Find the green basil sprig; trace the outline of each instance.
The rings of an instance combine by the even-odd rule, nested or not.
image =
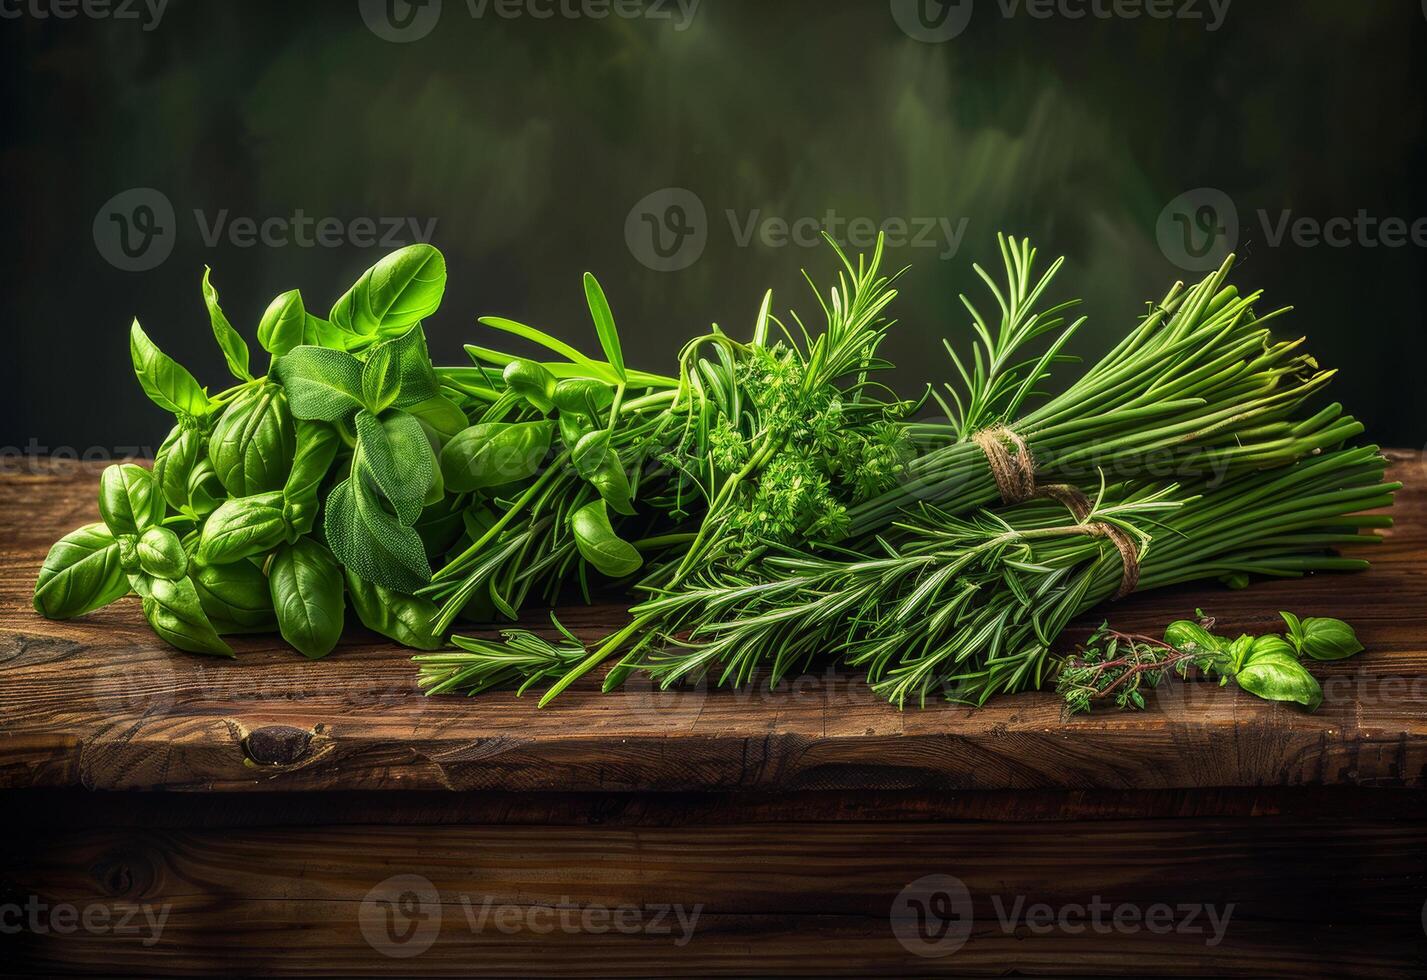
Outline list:
[[[129,580],[120,563],[118,544],[106,525],[95,523],[79,528],[63,537],[51,547],[39,574],[34,597],[34,608],[47,618],[59,620],[80,616],[107,605],[130,592]]]
[[[272,605],[283,638],[306,657],[313,659],[324,657],[335,647],[342,633],[344,621],[344,578],[342,570],[329,550],[310,538],[302,538],[292,544],[279,548],[273,556],[269,572]]]
[[[1351,625],[1338,619],[1317,617],[1300,619],[1292,613],[1280,612],[1288,628],[1288,641],[1299,654],[1305,654],[1313,659],[1325,661],[1343,659],[1364,650]]]

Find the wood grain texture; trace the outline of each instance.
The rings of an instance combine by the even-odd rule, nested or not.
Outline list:
[[[1047,824],[837,823],[659,827],[423,826],[356,825],[318,828],[198,829],[107,828],[58,832],[6,845],[3,902],[140,911],[132,933],[31,928],[0,941],[23,970],[163,974],[446,975],[1006,975],[1126,974],[1285,977],[1406,977],[1427,968],[1427,942],[1421,922],[1427,839],[1425,826],[1359,819],[1347,834],[1320,821],[1267,818],[1246,822],[1211,819]],[[931,874],[954,876],[967,890],[946,920],[970,923],[964,946],[910,947],[898,939],[909,936],[904,889]],[[1157,906],[1163,919],[1152,934],[1139,918]],[[412,891],[415,905],[392,907],[403,891]],[[1048,921],[1030,908],[1042,903],[1055,910]],[[1104,904],[1097,923],[1085,918],[1096,901]],[[544,909],[571,908],[563,922]]]
[[[406,652],[355,628],[326,660],[309,662],[269,637],[235,637],[236,663],[176,653],[152,636],[132,599],[71,623],[48,622],[32,611],[30,599],[37,568],[53,539],[94,517],[98,467],[55,463],[0,478],[0,787],[228,790],[743,791],[1101,789],[1130,790],[1347,784],[1372,787],[1422,787],[1427,774],[1427,464],[1405,453],[1395,456],[1394,477],[1406,483],[1386,542],[1370,551],[1377,565],[1367,574],[1264,583],[1239,593],[1212,586],[1134,595],[1114,608],[1117,625],[1152,629],[1204,605],[1228,631],[1272,629],[1278,608],[1351,619],[1369,652],[1340,664],[1313,667],[1324,681],[1325,703],[1312,715],[1203,683],[1171,683],[1157,690],[1147,711],[1066,718],[1049,693],[1006,698],[980,709],[943,705],[899,712],[871,694],[859,676],[827,671],[772,692],[691,691],[659,693],[637,685],[613,695],[599,695],[597,677],[587,678],[546,710],[502,691],[475,698],[421,696]],[[566,621],[585,636],[597,636],[623,616],[616,606],[570,610]]]

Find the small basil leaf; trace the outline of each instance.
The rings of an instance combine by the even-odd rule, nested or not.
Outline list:
[[[601,464],[589,479],[600,495],[616,512],[630,517],[636,513],[631,504],[632,495],[631,486],[626,473],[617,455],[613,450],[608,450]]]
[[[599,498],[571,513],[570,524],[578,549],[583,557],[602,573],[613,578],[622,578],[638,570],[644,562],[637,550],[613,531],[604,500]]]
[[[178,536],[169,528],[158,526],[150,526],[140,535],[137,544],[139,565],[143,572],[153,577],[173,580],[184,577],[188,571],[188,557]]]
[[[149,338],[135,319],[132,324],[130,338],[130,354],[136,375],[147,396],[158,406],[176,415],[200,417],[209,412],[210,404],[207,394],[189,372],[166,355]]]
[[[367,411],[378,415],[395,403],[400,393],[400,376],[395,353],[387,344],[379,344],[371,350],[363,366],[361,382],[363,402]]]
[[[621,346],[610,307],[603,291],[595,277],[586,271],[584,278],[584,286],[587,300],[600,342],[610,365],[621,382],[627,382],[627,375]]]
[[[164,500],[150,471],[133,464],[116,464],[106,468],[101,478],[99,501],[99,509],[104,522],[114,535],[136,534],[161,520],[164,512]]]
[[[610,450],[611,433],[607,430],[602,429],[587,433],[580,438],[572,451],[572,464],[579,475],[586,479],[591,479],[604,461]]]
[[[1287,655],[1280,653],[1254,659],[1237,672],[1235,679],[1240,687],[1248,692],[1266,700],[1297,702],[1312,711],[1322,703],[1322,691],[1318,682],[1291,653]]]
[[[1170,624],[1166,629],[1164,636],[1164,642],[1178,650],[1185,652],[1213,652],[1223,648],[1223,644],[1198,623],[1186,620],[1181,620]]]
[[[404,646],[427,651],[440,649],[444,644],[442,637],[434,631],[433,625],[439,614],[437,607],[428,600],[406,594],[363,579],[348,569],[346,576],[348,592],[353,608],[364,626]]]
[[[276,612],[279,628],[283,639],[309,659],[324,657],[335,647],[342,633],[345,612],[343,572],[329,550],[310,538],[302,538],[293,544],[282,547],[274,554],[269,573],[272,604]]]
[[[393,411],[379,418],[365,410],[356,415],[357,449],[354,459],[357,473],[372,485],[389,502],[399,521],[404,524],[413,524],[425,506],[428,491],[432,483],[435,461],[430,443],[419,423],[413,416],[401,411]]]
[[[250,371],[250,352],[246,342],[231,324],[221,308],[217,291],[210,282],[211,269],[205,265],[202,289],[214,336],[223,354],[230,372],[239,380],[250,381],[254,379]]]
[[[203,608],[219,635],[245,633],[273,632],[278,626],[269,589],[268,579],[253,561],[245,560],[221,565],[199,566],[191,577]]]
[[[50,549],[39,574],[34,593],[34,608],[48,619],[66,619],[86,614],[127,595],[130,590],[129,581],[120,563],[118,545],[105,524],[93,523],[79,528],[60,539]]]
[[[335,429],[326,423],[301,420],[296,422],[297,447],[290,472],[282,490],[289,522],[295,534],[303,535],[311,532],[320,508],[320,489],[337,456],[341,441]]]
[[[470,423],[464,411],[451,399],[439,394],[425,400],[407,407],[406,411],[415,416],[439,435],[443,442],[452,438],[468,427]]]
[[[211,514],[226,497],[226,493],[213,468],[211,460],[205,457],[198,460],[189,475],[187,492],[188,496],[188,509],[195,517],[204,518]]]
[[[1317,660],[1337,660],[1352,656],[1364,649],[1350,624],[1337,619],[1313,617],[1302,621],[1303,638],[1303,652]]]
[[[194,653],[233,657],[234,653],[221,638],[204,611],[194,584],[187,577],[172,581],[140,575],[135,577],[134,584],[142,599],[143,612],[152,629],[165,641],[178,649]]]
[[[209,441],[209,457],[224,488],[233,496],[245,497],[281,489],[287,479],[296,448],[296,431],[286,392],[275,384],[261,383],[244,391],[226,407],[215,426]]]
[[[166,502],[176,511],[180,511],[189,504],[188,482],[193,469],[205,451],[206,437],[199,431],[191,427],[175,426],[156,454],[153,471],[157,483]]]
[[[462,493],[501,486],[528,478],[539,471],[548,454],[554,427],[549,420],[520,423],[481,423],[467,428],[447,443],[441,454],[441,468],[446,486],[450,492]]]
[[[278,295],[270,304],[261,319],[257,333],[259,343],[275,357],[284,355],[304,343],[307,317],[300,291],[295,289]]]
[[[1280,615],[1288,628],[1287,639],[1300,655],[1303,651],[1304,632],[1302,622],[1295,614],[1281,611]]]
[[[382,506],[380,501],[361,479],[348,479],[336,487],[328,497],[324,519],[324,532],[328,545],[341,564],[365,580],[405,593],[412,593],[430,581],[431,571],[422,540],[414,529],[400,522]]]
[[[282,492],[270,492],[264,494],[226,500],[207,518],[202,529],[197,556],[200,563],[209,565],[226,564],[264,554],[290,538],[290,530],[285,517]]]
[[[311,346],[298,346],[274,361],[273,374],[285,388],[291,410],[295,417],[302,419],[335,422],[347,419],[362,407],[362,363],[354,356],[343,351]]]
[[[608,385],[595,379],[581,378],[561,379],[556,383],[552,398],[554,405],[563,413],[571,413],[589,416],[592,407],[597,411],[607,408],[612,402],[613,392]]]
[[[355,350],[370,344],[372,338],[344,329],[326,320],[314,316],[309,312],[305,319],[302,345],[335,350],[341,352]]]
[[[502,377],[508,387],[527,401],[541,412],[548,413],[554,408],[552,398],[556,385],[556,381],[553,375],[536,361],[518,358],[506,365]]]
[[[334,306],[328,319],[340,329],[368,336],[377,334],[394,335],[431,314],[439,307],[447,279],[445,262],[440,252],[429,244],[415,244],[398,250],[386,256],[365,272]]]

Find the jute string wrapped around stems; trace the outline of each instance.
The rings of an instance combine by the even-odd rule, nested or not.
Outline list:
[[[1037,498],[1051,498],[1065,505],[1088,535],[1107,538],[1119,551],[1123,569],[1120,587],[1113,598],[1120,599],[1136,590],[1140,575],[1138,550],[1128,535],[1118,527],[1103,521],[1086,521],[1093,509],[1090,499],[1076,487],[1066,484],[1037,485],[1035,478],[1035,461],[1023,438],[1006,426],[993,426],[978,432],[972,437],[985,456],[1003,502],[1013,504]]]

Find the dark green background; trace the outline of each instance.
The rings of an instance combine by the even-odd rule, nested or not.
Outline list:
[[[967,321],[955,294],[976,287],[969,263],[994,261],[997,230],[1032,236],[1046,255],[1067,254],[1062,294],[1083,296],[1091,320],[1076,349],[1089,357],[1099,353],[1180,275],[1157,244],[1156,221],[1177,194],[1205,186],[1225,191],[1241,215],[1239,282],[1298,309],[1282,328],[1306,334],[1323,363],[1343,368],[1334,390],[1380,442],[1421,447],[1427,440],[1427,397],[1422,382],[1427,249],[1269,245],[1256,211],[1324,219],[1357,214],[1414,219],[1425,217],[1427,21],[1421,0],[1235,0],[1220,31],[1191,20],[1002,17],[996,0],[979,0],[967,31],[947,43],[923,44],[901,32],[886,3],[702,1],[687,31],[666,20],[471,17],[463,0],[446,0],[439,25],[416,43],[388,44],[366,28],[356,3],[172,2],[154,31],[128,20],[2,19],[4,287],[0,300],[11,370],[0,446],[152,447],[167,423],[144,399],[127,366],[126,327],[136,314],[159,343],[217,388],[227,383],[203,313],[198,278],[209,263],[233,322],[250,335],[270,296],[295,285],[322,310],[381,248],[205,245],[192,211],[258,219],[288,215],[433,218],[452,273],[445,307],[427,326],[438,358],[455,364],[481,313],[508,314],[594,346],[578,276],[593,269],[608,291],[634,363],[665,372],[682,341],[711,322],[745,332],[766,287],[780,306],[812,310],[798,269],[826,278],[827,249],[736,244],[726,215],[895,217],[967,219],[961,251],[948,261],[929,248],[898,248],[892,261],[909,264],[889,352],[907,389],[948,370],[939,338],[965,342]],[[149,272],[120,272],[101,257],[90,229],[106,200],[134,186],[161,189],[178,212],[176,248]],[[681,272],[651,272],[630,253],[623,226],[634,202],[669,185],[691,189],[708,210],[707,247]]]

